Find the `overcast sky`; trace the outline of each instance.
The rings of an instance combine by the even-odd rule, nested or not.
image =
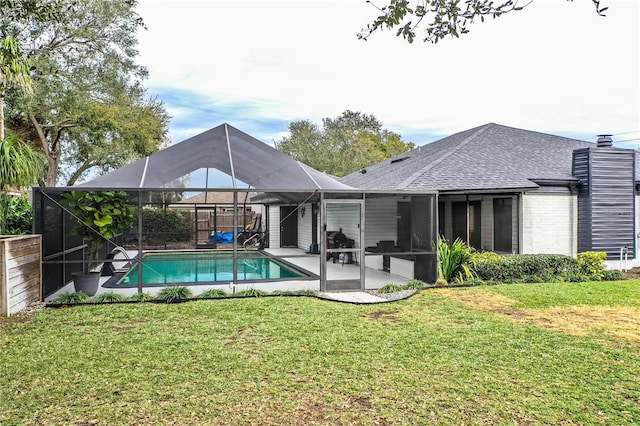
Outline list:
[[[489,122],[592,141],[600,133],[614,134],[617,147],[640,147],[640,0],[602,0],[602,6],[610,6],[604,18],[596,14],[591,0],[534,0],[525,10],[471,25],[470,33],[458,39],[447,38],[435,45],[415,41],[411,46],[388,31],[376,33],[366,43],[355,36],[378,12],[364,0],[319,1],[305,0],[275,1],[141,0],[138,9],[148,28],[139,34],[140,62],[151,71],[146,84],[150,94],[163,100],[171,116],[170,135],[174,143],[226,122],[269,144],[286,134],[290,122],[307,118],[320,124],[323,117],[336,117],[347,109],[375,115],[387,129],[401,134],[404,140],[422,144]]]

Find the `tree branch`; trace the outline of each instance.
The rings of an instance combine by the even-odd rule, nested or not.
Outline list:
[[[417,0],[414,7],[410,6],[410,0],[389,0],[387,5],[380,7],[367,0],[372,6],[382,13],[371,23],[357,34],[358,38],[366,41],[376,31],[386,29],[396,29],[396,36],[402,36],[407,42],[412,43],[417,36],[416,32],[422,25],[426,34],[423,41],[435,44],[447,36],[456,37],[469,32],[467,25],[472,24],[475,18],[479,18],[483,22],[486,16],[496,18],[508,13],[522,10],[534,1],[532,0],[523,5],[519,5],[519,0],[502,0],[503,2],[495,5],[493,0]],[[598,15],[605,16],[604,12],[609,8],[600,6],[601,0],[592,0]],[[412,16],[418,18],[416,22],[409,20]],[[459,5],[463,2],[464,6]]]

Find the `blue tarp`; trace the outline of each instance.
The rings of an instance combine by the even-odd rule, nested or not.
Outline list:
[[[218,231],[214,233],[216,234],[211,235],[211,243],[226,244],[232,244],[234,235],[233,232],[228,232]],[[243,232],[245,230],[242,228],[238,228],[237,233],[239,234]]]

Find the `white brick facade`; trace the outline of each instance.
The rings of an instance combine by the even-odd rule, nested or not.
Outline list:
[[[577,252],[577,195],[539,195],[523,194],[522,199],[522,243],[521,254],[532,254],[543,253],[576,256]]]

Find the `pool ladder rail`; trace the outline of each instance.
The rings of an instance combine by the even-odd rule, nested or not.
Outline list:
[[[124,248],[120,246],[116,246],[111,252],[109,258],[109,262],[114,273],[122,273],[127,272],[130,268],[132,263],[132,259]],[[122,253],[127,261],[122,265],[123,261],[120,259],[116,259],[114,255],[118,253]],[[115,263],[122,264],[120,267],[116,267]]]

